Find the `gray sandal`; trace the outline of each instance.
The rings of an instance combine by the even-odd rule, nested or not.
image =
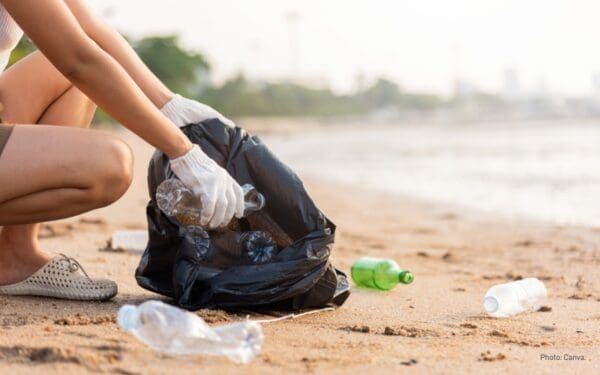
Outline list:
[[[62,254],[52,259],[45,265],[28,278],[20,282],[4,286],[0,286],[0,295],[11,295],[15,296],[19,295],[51,297],[71,300],[94,301],[103,301],[111,299],[117,294],[118,290],[117,284],[113,281],[105,279],[91,279],[79,263],[74,258]]]

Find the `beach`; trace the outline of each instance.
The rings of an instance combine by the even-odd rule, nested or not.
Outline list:
[[[367,255],[395,259],[402,267],[412,271],[416,277],[411,285],[400,285],[386,293],[354,288],[346,304],[337,310],[263,325],[265,340],[262,353],[250,365],[236,365],[223,358],[200,356],[178,357],[161,354],[144,345],[116,325],[116,312],[121,305],[163,298],[137,286],[133,276],[140,254],[102,251],[114,230],[146,228],[145,207],[147,202],[146,167],[152,149],[129,133],[118,132],[133,148],[136,154],[134,183],[124,197],[112,206],[74,218],[44,225],[41,242],[46,250],[75,257],[91,276],[113,278],[119,285],[119,295],[108,303],[91,303],[20,297],[0,297],[0,374],[79,374],[85,372],[128,374],[254,373],[259,374],[301,373],[356,374],[381,371],[424,373],[554,373],[587,374],[600,372],[600,227],[505,217],[487,212],[434,203],[420,197],[376,190],[369,186],[356,186],[347,181],[332,181],[300,169],[308,189],[317,204],[338,227],[332,259],[335,266],[347,273],[356,258]],[[504,319],[490,318],[483,313],[481,303],[486,290],[493,285],[526,277],[536,277],[544,282],[548,291],[548,299],[541,311],[526,313]],[[215,325],[246,319],[248,312],[229,313],[219,310],[202,310],[197,313],[210,324]],[[262,319],[270,316],[251,314],[250,319]]]

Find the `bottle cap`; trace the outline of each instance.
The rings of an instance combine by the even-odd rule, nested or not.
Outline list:
[[[496,298],[491,296],[486,296],[483,301],[483,307],[485,311],[489,314],[492,314],[496,312],[499,308],[499,304]]]
[[[401,283],[408,284],[412,283],[412,282],[414,279],[414,275],[409,271],[403,271],[399,273],[399,280]]]
[[[126,331],[132,330],[137,324],[138,319],[138,315],[137,307],[132,305],[125,305],[120,308],[118,313],[117,320],[118,324]]]
[[[245,184],[241,187],[244,193],[245,209],[244,217],[249,213],[261,210],[265,206],[266,202],[265,197],[260,193],[259,193],[255,187],[249,184]]]

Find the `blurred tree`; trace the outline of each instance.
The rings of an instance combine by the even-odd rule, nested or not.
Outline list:
[[[162,82],[173,91],[182,95],[192,97],[198,92],[198,86],[205,82],[200,81],[209,74],[210,69],[210,65],[200,52],[186,51],[180,44],[178,36],[174,35],[167,36],[156,36],[146,37],[138,40],[134,40],[127,36],[123,36],[132,46],[141,59]],[[101,110],[98,110],[95,117],[94,122],[98,123],[111,121],[110,117]]]
[[[447,106],[459,108],[464,104],[456,98],[447,103],[436,95],[403,92],[396,83],[381,77],[369,86],[363,78],[356,93],[349,95],[338,95],[328,89],[318,89],[291,82],[249,82],[244,75],[240,74],[224,82],[221,86],[213,87],[208,84],[210,75],[210,65],[200,52],[184,50],[177,35],[168,36],[153,36],[135,40],[126,37],[145,64],[173,91],[189,97],[194,97],[214,107],[229,116],[340,116],[364,114],[383,109],[428,111]],[[28,38],[23,38],[11,56],[10,65],[34,51],[35,47]],[[494,95],[479,94],[477,100],[478,104],[492,108],[499,105]],[[112,121],[102,110],[96,112],[95,123]]]
[[[179,93],[185,96],[191,96],[196,90],[197,85],[201,76],[210,70],[209,64],[202,54],[195,52],[187,51],[181,47],[178,36],[174,35],[168,36],[156,36],[148,37],[132,42],[132,46],[143,61],[157,76],[164,83],[174,92]]]
[[[351,97],[337,96],[328,89],[316,89],[289,82],[270,83],[266,82],[256,83],[250,82],[241,74],[229,80],[219,87],[214,87],[205,91],[199,99],[229,116],[322,116],[343,115],[355,113],[357,109]]]
[[[442,107],[446,103],[439,96],[431,94],[408,93],[404,93],[401,98],[400,107],[403,109],[411,109],[424,111],[431,110]]]
[[[380,77],[373,85],[361,93],[358,94],[371,109],[379,109],[387,107],[391,107],[399,105],[401,101],[401,94],[399,86],[395,83],[389,80]]]

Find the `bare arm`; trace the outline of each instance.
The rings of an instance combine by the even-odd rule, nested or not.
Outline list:
[[[100,47],[87,35],[63,0],[0,0],[9,13],[44,54],[69,80],[115,119],[171,158],[175,158],[186,153],[192,146],[190,142],[155,106],[118,62]]]
[[[67,5],[70,9],[87,35],[92,39],[104,50],[114,58],[128,73],[151,101],[160,109],[174,94],[148,69],[125,39],[110,25],[92,11],[83,0],[64,0]]]
[[[84,31],[104,50],[119,62],[151,101],[172,121],[179,127],[213,118],[218,118],[228,126],[235,127],[234,123],[212,108],[194,100],[175,96],[150,70],[142,61],[126,40],[111,26],[89,8],[84,0],[64,0],[75,16]]]

